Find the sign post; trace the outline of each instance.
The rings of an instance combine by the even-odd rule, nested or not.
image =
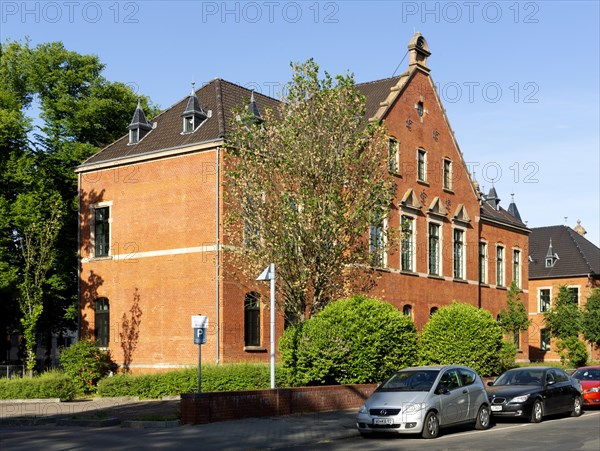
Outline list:
[[[270,281],[270,388],[275,389],[275,264],[271,263],[259,276],[256,280],[259,281]]]
[[[194,344],[198,344],[198,393],[201,393],[201,350],[202,344],[206,344],[206,329],[208,326],[208,317],[206,316],[196,315],[192,317],[192,327],[194,331]]]

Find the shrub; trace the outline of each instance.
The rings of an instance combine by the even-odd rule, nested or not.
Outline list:
[[[95,391],[95,386],[98,381],[109,372],[114,363],[110,360],[110,353],[100,350],[91,339],[81,339],[76,343],[69,347],[62,349],[60,353],[60,363],[66,374],[72,377],[78,389],[84,393],[91,393]]]
[[[392,372],[415,363],[417,352],[417,335],[415,326],[409,317],[404,315],[391,305],[377,300],[359,296],[356,296],[331,303],[317,315],[301,324],[287,329],[280,340],[280,348],[283,374],[289,384],[297,386],[302,385],[364,383],[380,382]]]
[[[499,374],[505,371],[517,367],[515,359],[518,351],[517,347],[513,341],[503,341],[502,344],[499,355],[499,363],[498,372]]]
[[[49,371],[38,376],[31,378],[0,379],[0,399],[35,399],[58,398],[62,401],[70,401],[74,399],[77,392],[77,388],[71,377],[62,372],[56,371]]]
[[[197,366],[183,370],[173,371],[164,373],[133,376],[129,374],[122,374],[111,377],[106,377],[98,382],[98,395],[106,397],[136,396],[146,399],[158,399],[163,397],[198,391],[197,383],[198,379]],[[261,363],[242,363],[238,364],[210,365],[202,365],[202,392],[223,391],[248,390],[269,388],[270,384],[269,364]]]
[[[588,355],[585,344],[576,337],[569,337],[561,340],[557,343],[557,349],[563,366],[567,366],[567,360],[571,367],[577,368],[586,364],[588,357]]]
[[[422,364],[459,364],[471,367],[483,376],[489,376],[501,373],[502,330],[489,312],[475,307],[469,304],[455,302],[450,305],[439,309],[429,320],[422,330],[420,341],[420,360]]]

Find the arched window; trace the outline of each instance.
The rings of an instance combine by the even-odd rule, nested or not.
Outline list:
[[[108,298],[103,297],[97,299],[95,302],[95,327],[94,334],[97,346],[102,347],[108,347],[109,343],[109,327],[110,323],[109,310],[109,302]]]
[[[438,311],[438,307],[432,307],[430,310],[430,316],[431,316],[437,312]]]
[[[411,305],[407,304],[408,305],[404,305],[403,310],[403,314],[407,316],[412,319],[413,314]]]
[[[245,346],[260,346],[260,294],[256,292],[250,292],[246,294],[244,304],[244,328]]]

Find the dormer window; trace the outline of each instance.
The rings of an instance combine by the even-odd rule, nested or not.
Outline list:
[[[182,134],[186,134],[195,132],[210,115],[210,111],[207,112],[202,108],[194,90],[194,84],[192,84],[192,90],[187,102],[186,108],[182,114],[183,121]]]
[[[546,258],[546,265],[545,263],[546,268],[550,268],[554,266],[554,258],[550,257],[548,258]]]
[[[134,145],[141,141],[154,127],[156,125],[148,121],[147,121],[139,100],[131,122],[128,127],[129,133],[129,138],[128,145]]]

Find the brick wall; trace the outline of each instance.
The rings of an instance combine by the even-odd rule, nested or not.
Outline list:
[[[200,393],[182,394],[181,399],[181,417],[183,423],[192,424],[198,424],[254,417],[285,415],[309,412],[321,412],[348,409],[358,409],[363,402],[369,397],[376,387],[376,383],[375,384],[325,386],[311,387],[284,388],[269,390]]]

